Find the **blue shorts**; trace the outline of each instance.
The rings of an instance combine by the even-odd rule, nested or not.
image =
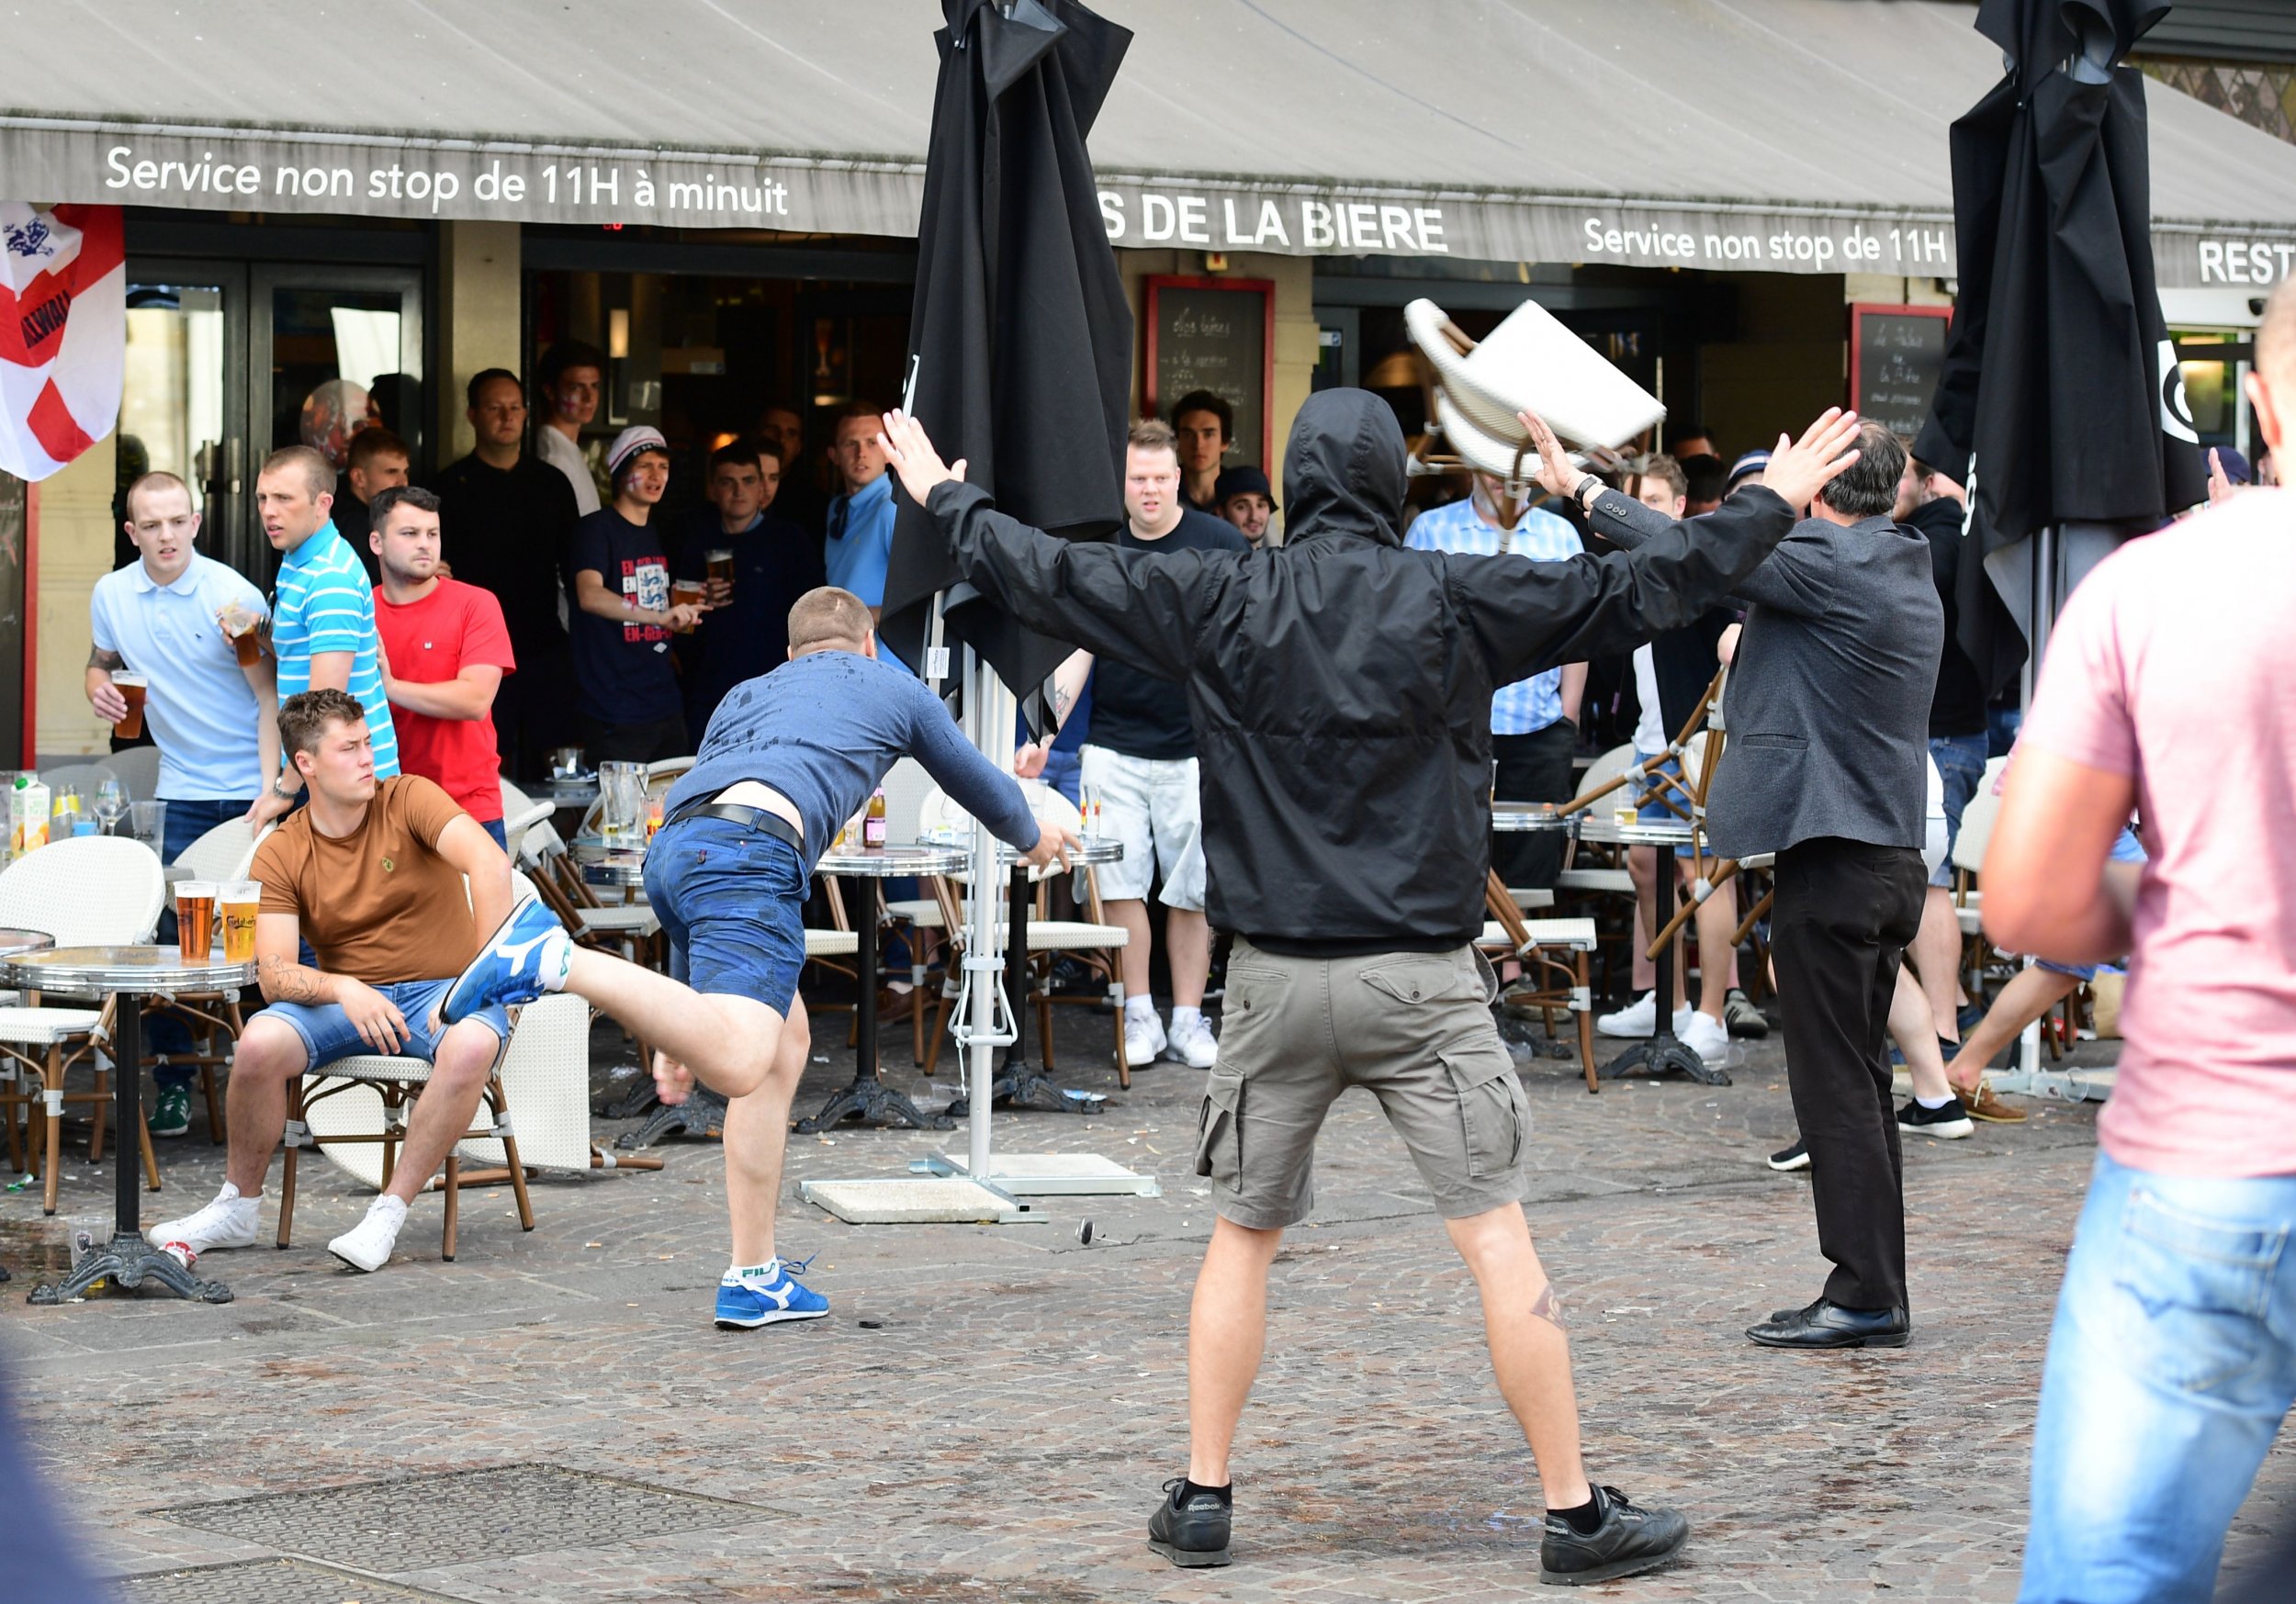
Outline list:
[[[2109,852],[2109,862],[2143,864],[2147,860],[2145,853],[2132,830],[2124,826],[2115,839]],[[2056,973],[2072,977],[2085,983],[2094,981],[2099,966],[2062,964],[2043,959],[2035,959],[2036,967]]]
[[[308,1074],[343,1059],[373,1053],[375,1049],[362,1038],[341,1005],[274,1003],[253,1017],[272,1017],[290,1026],[301,1039],[309,1055]],[[388,983],[374,986],[400,1011],[408,1027],[408,1037],[398,1056],[433,1060],[442,1031],[433,1034],[431,1012],[455,981],[451,978]],[[490,1028],[500,1044],[507,1039],[511,1028],[505,1009],[491,1004],[469,1016]]]
[[[1964,736],[1930,737],[1927,746],[1943,784],[1943,803],[1946,824],[1946,854],[1928,880],[1931,887],[1949,890],[1953,882],[1953,847],[1967,804],[1982,781],[1986,762],[1987,737],[1982,733]]]
[[[645,876],[646,893],[667,935],[685,952],[687,983],[702,993],[739,996],[761,1003],[785,1018],[790,1015],[805,958],[803,915],[808,876],[797,849],[776,836],[728,820],[697,816],[662,828],[647,855]]]

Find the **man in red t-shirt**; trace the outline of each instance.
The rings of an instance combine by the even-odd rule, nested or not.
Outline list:
[[[374,599],[384,689],[398,724],[401,770],[433,780],[501,845],[505,840],[497,746],[490,711],[502,678],[516,667],[501,608],[492,592],[440,575],[440,500],[430,490],[397,486],[379,492],[371,504],[373,549],[379,560],[381,578]]]

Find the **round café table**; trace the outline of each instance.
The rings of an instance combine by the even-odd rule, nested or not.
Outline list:
[[[1631,1075],[1660,1076],[1674,1071],[1708,1085],[1731,1085],[1731,1077],[1720,1066],[1707,1066],[1699,1055],[1672,1034],[1672,1009],[1662,1001],[1671,998],[1674,983],[1674,943],[1669,940],[1655,957],[1654,1036],[1612,1060],[1598,1071],[1602,1079],[1621,1079]],[[1581,827],[1580,839],[1604,844],[1677,848],[1693,845],[1694,833],[1690,823],[1671,819],[1620,824],[1615,818],[1589,817]],[[1663,930],[1674,915],[1675,878],[1671,862],[1662,862],[1656,877],[1656,928]]]
[[[883,1082],[879,1070],[877,1036],[878,957],[872,881],[905,877],[929,878],[961,871],[968,859],[960,847],[925,843],[880,848],[834,847],[815,864],[815,873],[846,880],[857,930],[856,1070],[851,1083],[838,1090],[815,1115],[797,1121],[794,1127],[799,1134],[817,1134],[850,1118],[883,1125],[897,1123],[915,1129],[953,1129],[950,1117],[924,1113],[903,1093]],[[912,1005],[922,1006],[921,996]]]
[[[1033,900],[1030,874],[1019,861],[1019,851],[1001,840],[998,844],[999,861],[1009,872],[1005,987],[1012,1005],[1015,1037],[992,1081],[992,1107],[1082,1114],[1099,1113],[1105,1102],[1104,1094],[1064,1089],[1029,1060],[1027,1050],[1029,948],[1028,928]],[[1107,836],[1086,836],[1069,855],[1071,865],[1096,865],[1120,861],[1125,854],[1121,843]],[[947,1116],[952,1120],[969,1117],[969,1094],[960,1093],[948,1106]],[[959,836],[958,845],[970,863],[970,837]]]
[[[146,1242],[140,1230],[139,1194],[142,1182],[141,1147],[131,1135],[141,1118],[141,1004],[144,999],[186,992],[223,993],[229,998],[257,981],[256,962],[232,963],[208,957],[189,959],[174,946],[120,946],[52,948],[0,956],[0,980],[18,988],[51,993],[105,995],[114,1000],[112,1041],[116,1176],[116,1229],[107,1245],[85,1255],[65,1282],[36,1288],[28,1297],[33,1304],[54,1305],[78,1298],[96,1280],[107,1278],[118,1286],[134,1290],[149,1280],[181,1296],[214,1303],[229,1302],[234,1295],[222,1283],[199,1279],[174,1256]]]
[[[26,928],[0,926],[0,958],[15,953],[53,948],[53,937],[48,933]],[[0,1266],[0,1284],[12,1279],[10,1272],[4,1266]]]

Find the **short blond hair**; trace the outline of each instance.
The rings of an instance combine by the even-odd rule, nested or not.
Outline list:
[[[850,644],[858,647],[874,626],[868,607],[854,592],[833,586],[824,586],[805,593],[792,608],[788,619],[788,647],[793,654],[831,644]]]

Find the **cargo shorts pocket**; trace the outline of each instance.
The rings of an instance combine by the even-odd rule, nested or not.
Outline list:
[[[1243,1174],[1241,1115],[1245,1085],[1241,1072],[1216,1065],[1209,1073],[1206,1093],[1199,1114],[1199,1126],[1196,1149],[1195,1172],[1232,1191],[1240,1189]]]
[[[1474,1179],[1491,1179],[1510,1173],[1520,1161],[1529,1124],[1528,1102],[1510,1060],[1495,1046],[1490,1050],[1471,1049],[1443,1050],[1440,1055],[1458,1111],[1469,1174]]]
[[[1479,975],[1464,970],[1449,957],[1432,955],[1381,965],[1361,971],[1361,981],[1401,1004],[1418,1004],[1480,995],[1484,988]]]

